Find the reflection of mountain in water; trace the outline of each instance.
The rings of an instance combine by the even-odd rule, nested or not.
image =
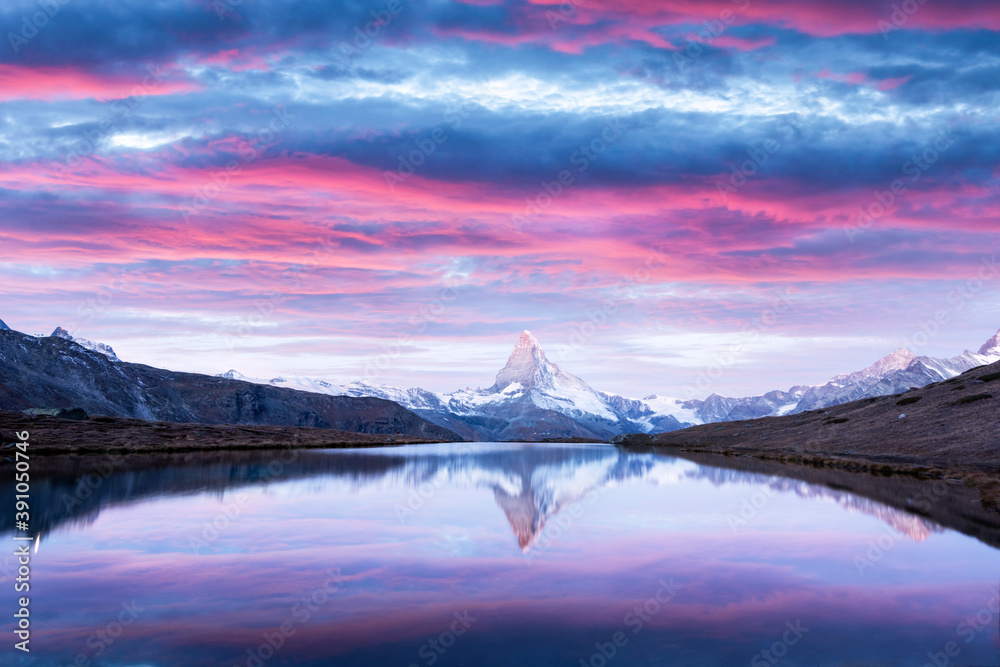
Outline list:
[[[741,484],[751,484],[767,487],[776,492],[792,492],[804,499],[832,501],[851,513],[861,513],[875,517],[896,531],[918,542],[924,541],[934,532],[939,532],[943,529],[936,524],[909,513],[848,492],[835,490],[798,480],[719,468],[701,467],[689,476],[707,480],[716,485]]]
[[[505,513],[521,548],[526,551],[538,541],[547,521],[562,510],[590,494],[632,480],[643,480],[658,484],[674,483],[680,479],[704,479],[716,485],[740,484],[755,487],[765,486],[774,492],[793,493],[805,499],[831,501],[850,512],[870,515],[889,525],[892,529],[916,541],[925,541],[931,533],[943,530],[937,524],[909,513],[853,494],[799,481],[744,472],[653,459],[648,456],[616,452],[613,456],[587,461],[575,461],[559,466],[548,464],[521,473],[517,493],[510,493],[509,486],[493,488],[496,501]]]
[[[792,479],[699,465],[691,462],[643,453],[632,453],[606,446],[520,445],[423,445],[405,449],[325,452],[303,450],[280,452],[221,452],[170,457],[147,457],[119,464],[108,474],[87,475],[88,484],[79,482],[85,460],[45,462],[33,475],[34,527],[44,535],[63,525],[92,522],[105,507],[164,496],[230,491],[236,488],[318,477],[347,484],[349,488],[438,488],[445,485],[490,489],[509,522],[521,549],[528,551],[541,537],[547,521],[589,494],[600,492],[633,479],[665,485],[685,479],[703,479],[717,485],[738,484],[834,502],[848,511],[869,514],[912,539],[922,541],[939,528],[936,524],[900,509],[847,492]],[[12,515],[0,515],[0,531],[12,531]],[[12,495],[9,481],[0,482],[0,493]]]

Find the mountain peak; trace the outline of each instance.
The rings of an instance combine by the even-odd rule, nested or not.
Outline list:
[[[875,364],[883,363],[889,365],[896,365],[903,369],[917,357],[913,352],[906,348],[901,348],[881,359]]]
[[[906,369],[912,363],[916,356],[913,352],[906,348],[901,348],[883,357],[867,368],[860,372],[863,374],[869,376],[881,377],[892,372]]]
[[[528,330],[523,330],[520,335],[517,345],[515,347],[515,352],[518,347],[529,349],[537,349],[544,357],[544,352],[542,352],[540,344],[533,334]]]
[[[495,388],[499,391],[514,383],[519,383],[525,387],[532,387],[542,382],[551,372],[545,354],[537,340],[529,330],[523,330],[520,337],[503,369],[497,374]]]
[[[988,340],[984,344],[979,350],[979,355],[992,356],[1000,356],[1000,330],[998,330],[997,334]]]
[[[120,361],[112,347],[105,344],[91,341],[86,339],[76,338],[70,334],[67,330],[62,327],[57,327],[49,337],[56,337],[73,342],[89,350],[97,352],[106,356],[113,361]]]
[[[0,322],[0,330],[10,330],[10,329],[1,319]]]
[[[830,382],[839,383],[852,383],[871,378],[881,378],[893,372],[904,370],[916,359],[916,354],[905,348],[901,348],[881,358],[873,364],[862,370],[846,374],[842,374],[832,378]]]

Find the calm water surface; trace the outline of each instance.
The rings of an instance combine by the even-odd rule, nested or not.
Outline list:
[[[25,659],[4,648],[1,659],[24,665],[225,665],[447,666],[844,665],[999,665],[998,582],[1000,563],[996,549],[925,519],[842,491],[791,480],[705,466],[659,455],[630,453],[605,445],[451,444],[377,449],[226,456],[92,477],[89,490],[67,475],[35,480],[34,492],[46,503],[43,534],[32,562],[33,652]],[[3,563],[5,609],[13,609],[9,557]]]

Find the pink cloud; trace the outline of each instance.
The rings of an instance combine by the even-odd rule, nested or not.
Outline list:
[[[182,94],[201,90],[200,86],[190,81],[172,77],[168,80],[158,80],[147,71],[139,71],[134,78],[121,76],[110,77],[97,74],[79,68],[39,67],[25,67],[0,63],[0,100],[27,99],[47,100],[95,98],[101,100],[121,99],[132,96]]]

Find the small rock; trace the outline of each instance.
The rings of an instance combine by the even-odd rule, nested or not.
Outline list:
[[[906,417],[907,416],[906,413],[903,413],[899,415],[898,419],[902,419]]]
[[[30,408],[32,409],[23,410],[22,413],[31,416],[50,416],[63,419],[82,421],[89,419],[87,413],[81,408]]]

